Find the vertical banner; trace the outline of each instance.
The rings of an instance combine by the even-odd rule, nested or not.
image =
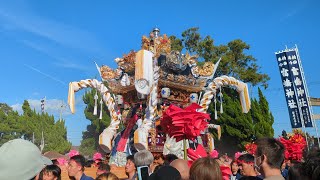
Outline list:
[[[300,112],[298,105],[298,102],[296,97],[295,92],[294,86],[292,82],[292,77],[290,72],[289,74],[290,68],[289,70],[289,65],[287,60],[287,56],[286,52],[279,52],[281,53],[276,53],[277,63],[278,61],[278,66],[280,71],[281,79],[286,99],[288,110],[292,128],[301,128],[302,124]]]
[[[276,53],[277,60],[280,72],[282,82],[287,103],[289,114],[291,122],[292,128],[298,128],[302,127],[302,121],[305,127],[313,127],[311,113],[310,108],[307,97],[306,90],[306,86],[304,83],[304,78],[302,73],[302,69],[299,57],[298,57],[296,48],[292,49],[288,49],[284,51]]]
[[[304,79],[305,78],[302,73],[303,73],[300,60],[297,51],[296,47],[295,49],[289,50],[287,53],[287,58],[289,67],[293,82],[293,84],[296,90],[296,95],[301,111],[300,111],[302,115],[305,125],[305,127],[313,127],[311,113],[310,108],[308,101],[306,91],[307,93],[306,87],[307,89]]]

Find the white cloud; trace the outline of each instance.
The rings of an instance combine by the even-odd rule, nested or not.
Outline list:
[[[78,64],[74,63],[68,59],[62,58],[60,58],[61,61],[53,63],[55,65],[59,67],[71,69],[81,70],[84,71],[88,70],[88,67]]]
[[[43,75],[44,76],[45,76],[51,79],[52,80],[53,80],[62,84],[63,85],[68,85],[66,83],[48,74],[43,72],[36,68],[26,64],[23,65],[27,67],[30,69]]]
[[[64,101],[60,99],[46,99],[45,102],[45,112],[48,112],[48,114],[53,115],[56,117],[59,117],[61,109],[62,104],[63,105],[62,110],[62,116],[72,115],[71,114],[71,112],[67,102]],[[29,102],[30,107],[33,111],[34,108],[39,114],[41,111],[41,99],[30,99],[26,100]],[[75,101],[76,105],[76,109],[81,109],[85,106],[87,106],[83,103],[82,96],[83,95],[78,95],[80,96],[76,96]],[[18,111],[19,115],[23,113],[22,107],[22,103],[17,103],[10,106],[14,109],[12,110]]]
[[[32,96],[39,96],[41,94],[38,92],[34,92],[33,91]]]
[[[22,104],[18,103],[10,106],[12,107],[14,111],[18,111],[19,114],[22,114],[23,112],[22,108]]]
[[[78,49],[89,52],[100,53],[104,51],[98,47],[102,47],[95,36],[91,33],[79,28],[74,27],[69,25],[39,16],[32,12],[32,9],[26,6],[24,7],[5,7],[0,7],[0,25],[4,30],[11,31],[24,31],[45,39],[57,43],[66,47]]]
[[[84,71],[88,70],[88,67],[83,65],[79,64],[79,62],[76,63],[72,62],[72,60],[68,58],[58,57],[55,55],[59,53],[55,53],[51,51],[53,50],[45,45],[46,44],[40,43],[35,43],[34,41],[24,40],[20,40],[20,42],[27,46],[52,58],[58,61],[51,63],[54,65],[58,67],[64,68],[73,69]]]
[[[48,112],[48,114],[56,116],[59,116],[60,114],[61,108],[62,110],[62,115],[70,115],[71,113],[66,103],[59,99],[46,99],[45,102],[45,112]],[[30,107],[33,111],[34,108],[39,114],[41,111],[41,100],[39,99],[29,99],[27,100],[29,103]],[[23,113],[22,106],[21,102],[10,106],[14,109],[13,110],[17,111],[21,114]],[[63,107],[60,106],[64,105],[63,106]]]
[[[286,10],[283,12],[287,13],[280,19],[281,23],[283,21],[285,21],[295,16],[300,13],[309,5],[308,1],[301,1],[297,6],[291,9]]]
[[[35,50],[45,54],[53,58],[56,58],[54,57],[53,57],[47,47],[46,48],[44,44],[40,44],[33,42],[35,41],[24,40],[20,40],[20,42],[29,47]]]
[[[292,10],[293,11],[287,13],[285,16],[280,19],[280,21],[284,21],[287,20],[292,17],[296,15],[299,11],[299,9],[296,9]]]

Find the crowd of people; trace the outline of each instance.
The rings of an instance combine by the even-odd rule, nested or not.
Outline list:
[[[205,157],[200,157],[193,161],[180,159],[176,156],[172,154],[164,155],[159,153],[153,154],[149,151],[143,150],[126,157],[125,171],[127,176],[127,180],[223,180],[282,180],[286,179],[291,180],[315,180],[320,179],[320,151],[316,150],[311,152],[305,156],[302,162],[297,162],[285,160],[284,152],[285,148],[281,142],[273,138],[263,138],[256,141],[257,148],[254,154],[244,153],[239,156],[232,159],[225,155],[222,155],[214,158],[209,155]],[[38,147],[28,141],[20,139],[16,139],[3,144],[0,148],[0,180],[61,180],[61,169],[56,161],[53,162],[42,155]],[[87,176],[84,172],[87,165],[85,157],[79,154],[73,156],[68,160],[67,169],[69,178],[75,180],[92,180],[95,178]],[[98,167],[95,180],[118,180],[119,178],[111,172],[112,166],[102,160],[93,164]]]

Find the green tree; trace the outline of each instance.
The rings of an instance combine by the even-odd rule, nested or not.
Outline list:
[[[224,95],[224,101],[223,103],[224,113],[218,115],[218,119],[213,121],[214,115],[211,116],[213,123],[220,124],[221,128],[222,136],[220,141],[215,142],[218,149],[223,151],[225,153],[232,155],[237,151],[242,150],[245,144],[252,141],[252,138],[254,134],[254,127],[250,113],[246,114],[243,113],[241,107],[240,102],[235,98],[239,98],[235,91],[230,89],[226,89]],[[211,112],[214,107],[215,106],[211,106],[210,108]]]
[[[238,99],[238,94],[234,90],[230,89],[225,89],[223,106],[224,108],[224,113],[218,115],[218,119],[216,123],[221,125],[222,131],[222,136],[221,141],[217,141],[218,148],[223,150],[223,151],[232,155],[236,152],[244,150],[244,145],[251,142],[257,138],[266,137],[273,137],[274,133],[272,126],[274,119],[269,109],[268,102],[259,87],[259,100],[255,99],[251,99],[251,110],[246,114],[242,113],[241,105]],[[209,109],[213,109],[212,105]],[[214,119],[214,116],[210,117]]]
[[[16,111],[13,111],[11,107],[4,103],[0,103],[0,146],[4,143],[8,141],[13,139],[20,138],[23,136],[23,124],[19,115]]]
[[[67,130],[65,126],[65,121],[62,119],[49,126],[51,128],[44,128],[47,130],[44,132],[45,144],[46,144],[44,150],[43,149],[44,152],[49,151],[55,151],[59,152],[63,154],[67,153],[71,148],[71,143],[67,141]],[[48,117],[52,120],[53,120],[53,117]]]
[[[101,97],[99,93],[98,92],[99,99],[97,105],[98,103],[97,109],[98,107],[98,113],[97,115],[93,115],[94,107],[94,101],[95,103],[94,96],[96,92],[97,91],[93,89],[91,90],[86,92],[83,97],[83,100],[86,105],[86,107],[84,111],[86,118],[87,119],[91,121],[91,124],[87,126],[87,130],[83,132],[83,135],[80,147],[80,151],[82,154],[91,156],[93,153],[99,150],[99,136],[102,132],[110,123],[110,119],[109,112],[104,103],[103,105],[103,109],[102,111],[103,113],[101,121],[99,118],[100,107],[100,103],[99,102]]]
[[[5,103],[0,103],[0,109],[6,114],[8,114],[13,111],[12,107],[11,107]]]
[[[25,100],[22,107],[23,111],[23,115],[21,115],[22,122],[24,125],[23,135],[24,139],[32,141],[38,146],[40,146],[42,137],[42,133],[43,131],[45,144],[43,152],[50,151],[55,151],[63,154],[68,152],[71,147],[71,143],[67,141],[67,132],[64,120],[59,121],[55,122],[54,116],[50,115],[47,113],[38,113],[34,110],[31,110],[29,103]]]
[[[266,89],[268,85],[267,82],[270,78],[267,74],[263,74],[259,72],[260,68],[257,64],[255,58],[251,55],[247,55],[246,51],[250,49],[250,46],[246,43],[239,39],[231,41],[226,45],[222,45],[214,46],[214,40],[209,36],[202,38],[199,32],[199,28],[194,27],[189,29],[188,29],[182,33],[182,39],[184,48],[189,52],[198,54],[200,58],[207,62],[209,61],[216,62],[222,56],[222,60],[216,73],[217,76],[224,75],[229,75],[242,80],[242,81],[250,83],[254,86],[262,84]],[[176,36],[176,41],[178,41]]]
[[[183,32],[182,33],[182,39],[184,43],[184,46],[188,52],[193,53],[198,53],[198,55],[201,48],[200,45],[201,38],[202,40],[200,33],[198,32],[199,28],[197,27],[193,27],[188,29]]]
[[[261,73],[256,58],[249,54],[250,45],[239,39],[232,40],[226,44],[219,45],[215,45],[211,36],[206,36],[202,37],[197,27],[193,27],[183,31],[181,41],[184,49],[192,54],[198,54],[200,61],[211,62],[215,63],[221,56],[222,59],[216,72],[215,77],[226,75],[234,77],[252,85],[253,86],[261,85],[266,89],[268,86],[267,81],[270,79],[268,75]],[[247,114],[243,114],[241,110],[238,94],[233,90],[225,88],[224,91],[224,100],[223,104],[225,111],[225,113],[219,115],[217,122],[214,122],[221,125],[222,129],[222,137],[221,141],[217,143],[218,148],[226,152],[233,153],[238,150],[243,150],[243,146],[257,137],[268,136],[273,136],[274,130],[273,132],[272,125],[274,120],[269,108],[268,103],[261,90],[259,88],[259,101],[252,99],[252,110]],[[214,106],[211,105],[207,111],[214,112]],[[176,36],[174,42],[180,42]],[[214,114],[212,113],[212,119],[214,118]],[[199,61],[199,65],[203,64]]]
[[[39,147],[41,143],[42,131],[44,132],[44,136],[45,144],[43,152],[50,151],[56,151],[63,154],[69,151],[71,147],[71,143],[67,141],[67,132],[64,120],[55,122],[54,117],[44,113],[38,114],[35,110],[31,110],[29,103],[25,100],[22,106],[23,114],[19,116],[18,112],[12,110],[12,108],[6,104],[1,103],[0,108],[0,145],[10,140],[18,138],[22,138],[33,142]]]
[[[175,36],[170,36],[169,38],[171,42],[171,50],[173,50],[181,52],[183,48],[183,45],[181,39],[180,39]]]
[[[254,127],[255,133],[254,133],[257,138],[259,138],[263,137],[263,130],[259,128],[263,128],[263,114],[261,114],[261,111],[259,103],[256,99],[251,99],[251,107],[250,114],[251,114]]]
[[[82,139],[80,147],[80,149],[79,149],[81,153],[87,156],[91,156],[96,152],[97,152],[98,147],[96,147],[96,144],[97,142],[94,137],[87,137],[89,138]]]
[[[255,136],[258,137],[273,137],[274,135],[274,130],[272,127],[272,126],[274,122],[274,118],[269,108],[269,104],[267,100],[263,94],[260,88],[258,88],[259,100],[260,113],[262,116],[262,120],[258,122],[254,125],[257,127],[255,129],[262,135],[260,136]]]

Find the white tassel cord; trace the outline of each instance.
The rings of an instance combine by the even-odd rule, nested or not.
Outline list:
[[[236,87],[237,92],[239,93],[243,113],[247,113],[250,109],[251,104],[250,100],[246,83],[244,83],[232,77],[225,76],[221,76],[216,78],[206,87],[205,92],[202,98],[201,97],[200,105],[203,107],[197,111],[202,112],[206,112],[212,100],[216,93],[216,90],[222,86],[231,86]]]
[[[101,120],[102,119],[103,107],[103,102],[101,98],[100,103],[100,114],[99,119]]]
[[[69,83],[69,88],[68,103],[73,114],[75,111],[75,97],[74,93],[84,88],[86,88],[90,87],[96,89],[101,95],[103,101],[107,107],[110,113],[110,116],[111,120],[110,125],[106,128],[112,131],[112,135],[113,133],[114,135],[119,127],[119,125],[121,118],[121,114],[120,117],[119,117],[115,109],[116,107],[114,99],[111,95],[107,87],[101,82],[95,79],[89,79],[85,80],[82,80],[78,82],[73,82]]]
[[[217,99],[215,94],[214,102],[215,110],[215,120],[217,120],[218,119],[217,114],[217,107],[216,109],[217,103]]]
[[[93,115],[97,115],[97,101],[98,99],[97,90],[94,96],[95,103],[94,108]]]
[[[219,92],[220,96],[220,114],[224,113],[223,112],[223,98],[222,89],[220,85],[220,94]]]

